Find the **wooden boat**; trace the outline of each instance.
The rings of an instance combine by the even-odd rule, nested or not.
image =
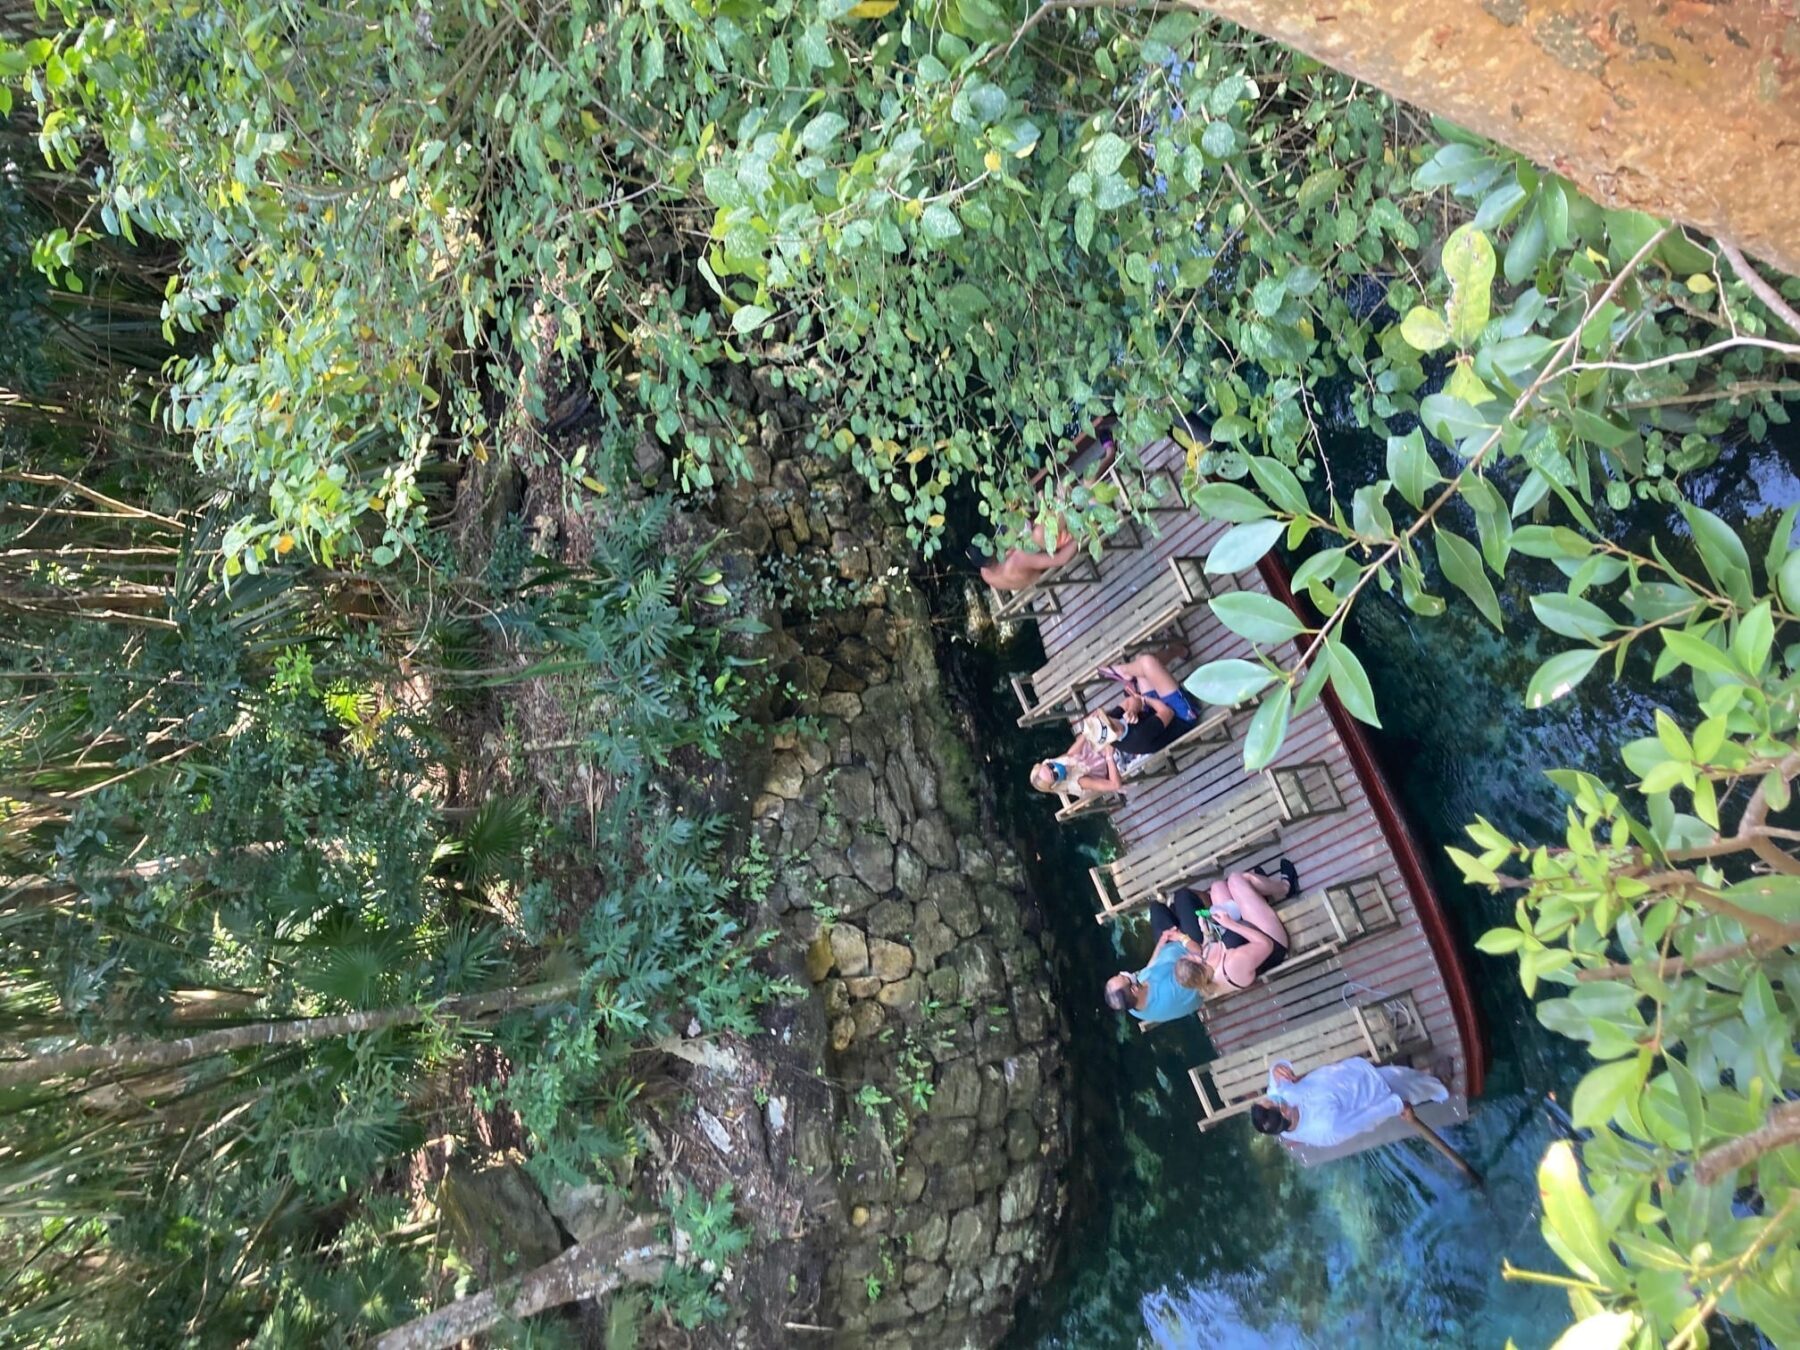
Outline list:
[[[1307,959],[1291,959],[1249,990],[1210,1004],[1201,1014],[1218,1058],[1193,1072],[1203,1130],[1235,1115],[1262,1081],[1270,1058],[1289,1057],[1304,1071],[1312,1044],[1333,1058],[1350,1052],[1447,1071],[1448,1102],[1419,1109],[1419,1117],[1436,1126],[1462,1120],[1481,1089],[1486,1064],[1474,998],[1426,864],[1365,732],[1327,690],[1322,700],[1292,719],[1284,747],[1261,786],[1242,767],[1243,716],[1231,720],[1229,736],[1186,746],[1176,771],[1128,784],[1125,798],[1110,801],[1110,819],[1122,850],[1121,863],[1095,873],[1097,916],[1103,923],[1184,880],[1201,887],[1225,872],[1290,857],[1299,869],[1308,912],[1344,929],[1310,940]],[[1142,589],[1160,586],[1174,559],[1203,558],[1226,526],[1185,510],[1163,514],[1140,548],[1103,557],[1099,581],[1067,590],[1033,608],[1048,662],[1096,646],[1096,631],[1115,623]],[[1199,597],[1183,628],[1201,647],[1175,673],[1179,678],[1206,661],[1251,655],[1250,643],[1201,618],[1205,597]],[[1282,565],[1271,555],[1235,581],[1240,588],[1262,590],[1299,610]],[[1317,1162],[1404,1136],[1399,1120],[1333,1151],[1293,1148],[1306,1162]],[[1146,468],[1181,472],[1185,452],[1170,440],[1145,450]],[[1076,690],[1087,708],[1097,707],[1114,697],[1102,681]],[[1255,816],[1239,838],[1207,825]],[[1313,785],[1294,802],[1278,784],[1303,777]],[[1119,904],[1118,872],[1136,889],[1129,904]]]

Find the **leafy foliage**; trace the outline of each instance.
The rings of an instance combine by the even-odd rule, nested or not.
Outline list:
[[[1800,769],[1800,675],[1791,589],[1783,586],[1797,506],[1779,520],[1758,569],[1740,536],[1716,516],[1686,507],[1702,568],[1683,572],[1662,557],[1636,557],[1568,530],[1521,529],[1514,546],[1552,556],[1577,581],[1566,595],[1537,596],[1540,621],[1579,644],[1541,666],[1527,700],[1554,697],[1606,654],[1620,664],[1636,643],[1654,649],[1658,676],[1685,678],[1702,715],[1689,731],[1658,710],[1655,735],[1627,743],[1622,755],[1635,787],[1629,796],[1578,770],[1551,774],[1570,797],[1565,838],[1555,847],[1515,841],[1484,820],[1468,827],[1474,851],[1451,850],[1470,882],[1518,892],[1516,925],[1487,932],[1482,950],[1518,956],[1522,982],[1545,1026],[1585,1043],[1597,1063],[1574,1090],[1573,1124],[1593,1132],[1575,1153],[1557,1144],[1540,1171],[1546,1240],[1577,1276],[1570,1299],[1579,1319],[1612,1318],[1610,1344],[1703,1346],[1711,1312],[1753,1323],[1779,1344],[1800,1335],[1791,1294],[1800,1272],[1800,1118],[1795,1113],[1800,874],[1795,832],[1777,825]]]

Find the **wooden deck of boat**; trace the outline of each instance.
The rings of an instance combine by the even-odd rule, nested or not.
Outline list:
[[[1478,1093],[1484,1063],[1468,988],[1417,850],[1353,723],[1322,701],[1294,717],[1276,765],[1325,762],[1345,803],[1345,809],[1292,823],[1283,829],[1280,841],[1230,864],[1236,869],[1286,856],[1296,863],[1305,890],[1379,873],[1399,919],[1397,927],[1362,938],[1331,957],[1305,962],[1211,1006],[1203,1013],[1210,1038],[1220,1054],[1243,1048],[1347,999],[1366,1003],[1376,994],[1411,993],[1425,1024],[1433,1054],[1453,1061],[1452,1115],[1462,1117],[1469,1094]],[[1160,535],[1136,550],[1110,550],[1103,559],[1101,584],[1063,590],[1058,611],[1037,620],[1047,657],[1100,624],[1173,557],[1202,557],[1226,527],[1183,511],[1160,516]],[[1232,720],[1233,737],[1164,779],[1130,786],[1126,801],[1110,813],[1122,848],[1134,848],[1244,787],[1241,739],[1250,709]],[[1203,662],[1251,654],[1249,643],[1211,624],[1212,643],[1174,671],[1178,679]],[[1286,585],[1278,567],[1240,578],[1240,586],[1283,594]],[[1181,465],[1182,449],[1164,441],[1143,452],[1147,463]]]

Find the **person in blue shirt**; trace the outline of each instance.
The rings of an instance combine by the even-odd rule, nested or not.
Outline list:
[[[1106,982],[1105,1002],[1116,1011],[1127,1011],[1143,1022],[1171,1021],[1197,1012],[1202,1004],[1202,995],[1176,982],[1176,965],[1185,958],[1198,957],[1205,946],[1206,933],[1201,920],[1195,894],[1184,887],[1172,899],[1172,905],[1154,901],[1149,907],[1151,927],[1156,943],[1149,962],[1136,973],[1120,972]]]

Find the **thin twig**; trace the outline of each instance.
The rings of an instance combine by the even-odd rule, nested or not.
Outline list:
[[[1720,238],[1717,242],[1720,250],[1752,292],[1787,328],[1800,336],[1800,316],[1768,282],[1755,269],[1735,244]]]

